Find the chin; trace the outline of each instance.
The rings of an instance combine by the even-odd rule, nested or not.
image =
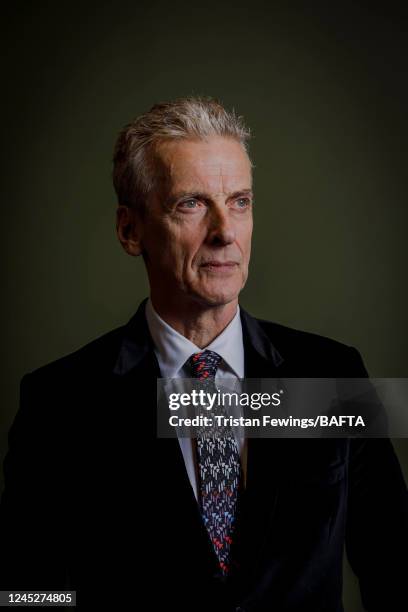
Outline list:
[[[228,283],[221,287],[214,287],[210,288],[208,287],[203,290],[194,292],[196,300],[205,305],[210,307],[223,306],[237,300],[241,290],[241,286],[228,287]]]

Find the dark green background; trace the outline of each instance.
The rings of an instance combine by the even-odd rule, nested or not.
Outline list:
[[[2,301],[2,399],[0,448],[4,457],[7,431],[17,408],[19,380],[24,373],[73,350],[127,320],[148,290],[142,262],[126,257],[114,235],[115,199],[111,184],[111,155],[117,133],[123,124],[158,101],[192,93],[216,96],[245,117],[254,134],[251,151],[255,167],[255,234],[250,279],[241,301],[252,314],[325,335],[359,348],[373,377],[407,376],[407,293],[406,286],[407,170],[407,18],[388,3],[381,11],[357,2],[351,8],[342,3],[291,5],[251,2],[231,5],[158,2],[146,7],[133,3],[16,2],[3,13],[2,56],[2,262],[4,267]],[[345,611],[361,610],[354,578],[346,571]],[[408,441],[396,440],[395,445],[406,473],[408,469]]]

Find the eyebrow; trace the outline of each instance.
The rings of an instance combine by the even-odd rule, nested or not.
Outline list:
[[[200,199],[206,201],[213,199],[210,195],[203,192],[191,191],[182,191],[171,195],[168,200],[168,204],[173,204],[182,199],[189,198]],[[251,189],[244,189],[228,194],[228,199],[232,199],[244,196],[248,196],[253,197],[253,193]]]

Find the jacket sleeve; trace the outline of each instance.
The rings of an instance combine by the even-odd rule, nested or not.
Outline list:
[[[9,449],[4,462],[4,473],[5,485],[0,507],[0,537],[1,547],[0,570],[0,586],[1,590],[63,589],[65,582],[64,541],[64,530],[61,524],[64,482],[62,471],[61,455],[58,446],[58,434],[50,421],[50,402],[43,399],[46,395],[36,381],[36,374],[28,374],[22,380],[20,390],[20,406],[9,433]],[[58,406],[53,406],[54,412]]]
[[[356,438],[350,440],[348,495],[348,505],[346,527],[346,552],[351,566],[359,580],[363,605],[368,612],[391,610],[395,612],[408,609],[408,597],[406,587],[408,575],[408,496],[407,489],[399,463],[390,439],[386,438],[376,438],[368,439]],[[353,348],[356,365],[356,377],[366,377],[367,373],[360,356]]]

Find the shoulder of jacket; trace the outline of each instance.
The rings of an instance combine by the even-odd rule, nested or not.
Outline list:
[[[118,353],[123,336],[125,325],[112,330],[93,340],[76,350],[51,362],[47,363],[24,375],[22,382],[23,385],[28,383],[41,382],[48,380],[54,380],[72,375],[76,377],[82,374],[88,375],[93,371],[108,371],[113,369]]]
[[[261,319],[255,319],[274,345],[280,351],[284,352],[289,348],[296,348],[296,350],[305,350],[309,351],[312,348],[318,350],[333,352],[348,353],[355,348],[346,344],[328,337],[315,333],[292,328],[272,321]]]

